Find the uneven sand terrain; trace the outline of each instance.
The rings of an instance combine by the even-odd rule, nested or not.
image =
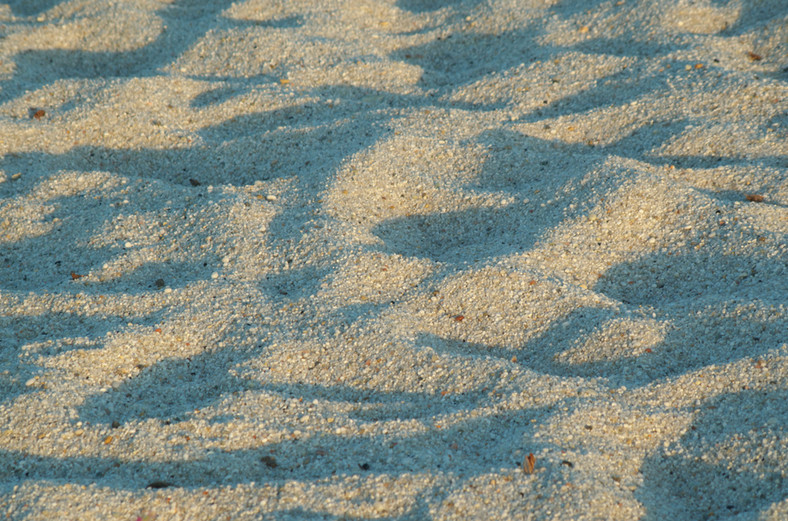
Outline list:
[[[785,520],[788,516],[788,10],[785,0],[238,0],[8,0],[0,4],[0,514],[11,520],[527,520]]]

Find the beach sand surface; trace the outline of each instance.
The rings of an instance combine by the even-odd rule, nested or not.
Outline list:
[[[0,514],[10,520],[611,520],[788,520],[788,4],[783,0],[238,0],[7,0],[0,4]]]

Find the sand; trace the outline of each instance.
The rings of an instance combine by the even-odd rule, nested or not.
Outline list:
[[[203,2],[184,0],[19,0],[0,4],[0,515],[13,520],[425,519],[778,520],[788,518],[788,9],[784,0],[452,0],[252,0]]]

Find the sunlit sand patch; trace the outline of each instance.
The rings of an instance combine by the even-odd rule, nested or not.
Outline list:
[[[597,4],[590,8],[575,8],[567,3],[570,13],[566,16],[559,15],[551,18],[547,24],[544,33],[538,40],[542,45],[563,46],[575,46],[590,42],[600,37],[605,38],[610,47],[616,48],[626,53],[628,48],[616,42],[616,38],[624,34],[633,35],[628,37],[630,47],[660,31],[654,22],[659,8],[648,4],[614,1],[605,1]]]
[[[82,81],[61,80],[56,88],[46,87],[28,93],[4,104],[2,109],[13,117],[0,122],[0,129],[7,133],[8,139],[0,142],[0,151],[7,147],[18,153],[26,152],[60,154],[82,147],[90,147],[98,159],[106,159],[115,150],[139,155],[171,147],[184,153],[190,148],[203,143],[198,132],[204,125],[215,124],[219,116],[216,110],[198,110],[189,106],[189,100],[214,87],[211,83],[182,78],[155,76],[142,78]],[[31,106],[46,106],[48,118],[56,121],[58,125],[32,125],[27,113]],[[221,116],[229,117],[250,112],[254,102],[230,112],[226,106],[221,107]],[[92,156],[90,165],[83,165],[85,171],[97,167]]]
[[[747,219],[752,225],[754,229],[764,234],[754,239],[764,247],[776,240],[778,241],[788,233],[788,208],[779,204],[766,206],[742,209],[741,214],[743,219]],[[774,234],[767,239],[766,234]]]
[[[385,98],[385,92],[408,92],[417,84],[422,74],[421,68],[413,65],[400,62],[359,62],[351,64],[344,63],[323,69],[308,69],[298,70],[288,74],[287,79],[294,87],[300,84],[333,86],[334,85],[349,86],[374,89],[382,92],[377,95],[373,93],[361,98],[361,101],[379,101]],[[381,68],[381,64],[385,64],[385,68]]]
[[[659,149],[658,154],[673,157],[695,157],[715,159],[721,158],[740,159],[772,158],[784,156],[786,147],[786,138],[776,133],[773,129],[753,128],[751,122],[741,122],[737,124],[732,124],[691,127],[668,141]]]
[[[0,243],[15,243],[30,238],[43,236],[53,231],[57,226],[57,221],[48,219],[48,216],[55,212],[55,206],[42,204],[34,199],[19,199],[15,201],[5,201],[0,207]],[[18,222],[23,219],[30,223],[24,229],[13,226],[13,222]],[[31,220],[30,216],[37,216]]]
[[[674,377],[657,381],[647,386],[630,391],[633,399],[646,403],[680,409],[693,407],[726,394],[747,389],[758,391],[773,392],[783,390],[788,384],[788,379],[785,375],[788,368],[788,343],[774,347],[759,355],[738,360],[725,364],[711,365],[682,373]]]
[[[376,145],[373,149],[359,153],[341,169],[325,201],[332,214],[343,220],[364,222],[369,227],[387,219],[435,214],[501,205],[502,196],[495,194],[483,194],[465,193],[460,189],[463,181],[462,176],[469,178],[483,159],[483,150],[449,144],[444,141],[414,136],[395,136]]]
[[[449,278],[427,298],[414,300],[412,313],[420,331],[440,337],[478,345],[482,355],[485,348],[509,350],[513,355],[529,341],[545,333],[558,320],[583,306],[598,307],[611,307],[612,302],[594,295],[574,292],[537,272],[515,271],[491,267],[467,271]]]
[[[560,445],[579,450],[585,445],[594,445],[603,452],[611,451],[615,453],[616,449],[645,451],[655,449],[667,442],[677,440],[688,428],[693,418],[691,414],[684,412],[651,412],[634,408],[630,409],[617,404],[606,404],[584,409],[555,419],[541,429],[540,436],[551,436]],[[619,461],[609,458],[600,457],[586,463],[590,466],[594,465],[605,466],[606,460],[614,464],[623,464],[637,470],[637,465],[633,462]]]
[[[609,321],[584,339],[579,341],[579,345],[567,349],[556,356],[556,361],[569,364],[581,364],[599,362],[614,361],[620,359],[637,357],[651,351],[651,347],[656,347],[664,338],[665,325],[657,320],[621,318]]]
[[[753,390],[745,386],[737,386],[718,396],[695,402],[692,424],[683,437],[665,445],[654,455],[643,462],[642,471],[650,487],[658,488],[675,497],[681,510],[690,513],[730,510],[735,511],[756,510],[778,507],[783,495],[775,488],[763,485],[780,481],[786,467],[785,460],[780,454],[786,450],[784,427],[786,419],[785,390]],[[707,490],[715,490],[716,494],[697,494]],[[762,492],[753,494],[754,489]]]
[[[11,48],[18,51],[67,50],[101,52],[126,52],[141,48],[153,42],[164,31],[163,20],[152,12],[132,6],[126,9],[123,3],[115,4],[115,9],[75,9],[71,13],[69,3],[80,4],[76,2],[64,2],[38,17],[39,26],[28,32],[18,32],[0,41],[0,54],[4,48]]]
[[[418,259],[408,259],[398,255],[387,255],[380,253],[369,253],[355,256],[345,261],[344,265],[335,272],[318,297],[330,300],[338,299],[345,305],[372,304],[380,304],[401,298],[415,287],[434,270],[431,262]]]
[[[739,18],[740,11],[735,2],[730,2],[728,6],[722,6],[716,7],[699,5],[695,6],[687,5],[676,9],[666,10],[662,21],[663,27],[674,31],[698,34],[712,34],[721,32],[736,23]]]
[[[686,80],[668,90],[639,94],[636,83],[628,81],[600,80],[607,90],[605,94],[618,93],[626,100],[635,95],[636,99],[620,104],[593,108],[587,111],[565,114],[536,122],[515,124],[514,128],[527,135],[543,139],[598,146],[612,146],[641,132],[648,132],[644,141],[651,144],[647,154],[657,156],[710,156],[711,152],[699,150],[698,143],[708,148],[718,141],[710,136],[732,136],[714,145],[720,152],[716,155],[748,157],[743,151],[750,148],[752,157],[778,153],[773,149],[780,138],[776,128],[759,130],[763,135],[749,137],[742,134],[758,132],[752,126],[755,122],[750,119],[742,120],[748,110],[741,100],[760,106],[765,114],[771,113],[776,117],[782,112],[785,87],[776,83],[765,88],[760,85],[757,89],[734,80],[717,82],[714,88],[707,89],[701,97],[689,94],[696,83],[709,76],[704,67],[696,68],[687,64]],[[671,123],[690,119],[695,120],[702,117],[727,122],[725,128],[717,127],[713,129],[700,125],[684,125],[681,130],[692,135],[703,133],[694,139],[676,137],[676,130],[669,128]],[[655,74],[658,67],[670,66],[670,61],[655,63],[646,68],[647,74]],[[761,152],[765,145],[770,152]],[[757,123],[765,126],[765,119]]]
[[[140,295],[133,304],[149,315],[164,309],[166,317],[152,326],[131,323],[126,325],[127,332],[108,331],[102,338],[103,344],[99,349],[75,349],[42,357],[39,364],[55,371],[64,370],[76,377],[81,377],[87,386],[113,385],[139,374],[141,370],[168,359],[183,359],[222,347],[221,343],[228,328],[215,325],[222,322],[222,317],[232,312],[230,307],[216,307],[217,299],[204,297],[205,284],[196,284],[175,295]],[[259,313],[271,313],[261,294],[247,296],[248,301],[256,300],[255,311]],[[109,299],[96,297],[93,313],[85,316],[103,316],[109,310],[100,308],[102,303]],[[235,306],[243,307],[245,300],[231,297],[232,291],[225,291],[224,298],[229,298]],[[212,306],[216,310],[209,314],[196,313],[201,307]],[[235,342],[238,349],[248,343],[248,338],[236,338]],[[52,375],[44,374],[45,379]],[[60,297],[64,301],[69,299]]]
[[[273,27],[308,25],[310,33],[327,38],[348,38],[358,30],[367,30],[379,33],[399,33],[414,32],[424,27],[424,19],[394,5],[387,5],[368,0],[317,4],[308,1],[272,2],[265,0],[247,0],[235,3],[223,13],[228,19],[255,22]],[[324,23],[325,19],[330,19],[330,23]]]
[[[509,257],[509,262],[518,259],[536,261],[547,271],[589,288],[612,266],[661,249],[682,236],[681,225],[691,225],[691,215],[680,210],[692,199],[702,197],[666,179],[656,167],[618,158],[610,158],[607,162],[592,171],[579,183],[596,192],[595,184],[605,189],[599,204],[593,207],[584,216],[563,222],[542,239],[533,250],[523,255]],[[660,195],[658,201],[653,197],[656,192]],[[641,172],[633,177],[633,172]]]
[[[485,77],[473,83],[459,87],[451,95],[451,101],[477,104],[488,103],[506,103],[525,113],[576,95],[595,86],[604,78],[620,72],[635,62],[632,58],[570,52],[555,59],[524,64],[496,75]],[[577,74],[579,69],[586,69],[593,74]]]
[[[265,75],[274,78],[284,78],[291,68],[315,68],[322,69],[342,63],[353,55],[357,49],[353,42],[345,42],[341,51],[337,48],[338,41],[327,42],[325,38],[313,36],[310,45],[304,45],[292,38],[290,29],[274,29],[256,26],[243,28],[233,28],[209,32],[179,57],[177,61],[168,67],[174,73],[203,77],[230,78],[251,78]],[[239,46],[257,48],[276,49],[274,53],[238,53],[234,50]],[[213,57],[209,62],[203,58],[209,55]]]

